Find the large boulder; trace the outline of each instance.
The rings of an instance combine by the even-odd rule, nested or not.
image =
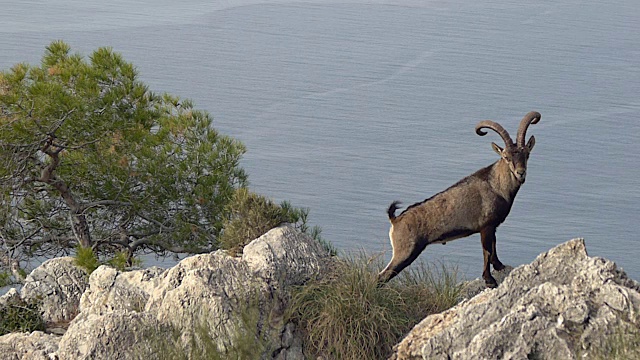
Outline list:
[[[586,356],[600,347],[618,331],[638,331],[640,324],[640,287],[638,283],[630,279],[611,261],[597,257],[588,257],[583,239],[574,239],[538,256],[532,263],[515,268],[496,289],[488,289],[448,310],[425,318],[396,347],[392,359],[576,359],[578,354]]]
[[[65,334],[60,341],[57,355],[60,360],[96,360],[157,358],[149,348],[154,344],[165,344],[172,341],[171,331],[167,328],[160,325],[153,315],[146,313],[140,313],[118,310],[101,315],[93,313],[89,314],[80,314],[77,319],[73,321]]]
[[[102,265],[93,271],[89,279],[89,288],[85,291],[80,300],[80,309],[85,315],[90,313],[101,315],[109,312],[121,310],[139,312],[144,310],[151,293],[159,284],[159,277],[165,270],[158,267],[153,267],[141,270],[137,270],[120,272],[113,268],[108,266]]]
[[[222,251],[188,257],[172,268],[165,271],[154,269],[120,272],[105,266],[96,269],[89,279],[89,288],[81,298],[80,312],[62,338],[58,354],[60,359],[136,359],[146,357],[153,358],[160,344],[166,352],[177,347],[189,354],[200,338],[210,342],[223,354],[236,346],[235,340],[254,336],[257,344],[261,344],[260,358],[303,359],[301,337],[294,325],[283,321],[287,298],[287,292],[292,285],[300,285],[324,271],[323,261],[329,260],[329,254],[313,239],[289,226],[283,226],[272,230],[245,247],[242,258],[233,257]]]
[[[48,323],[67,322],[73,319],[79,312],[79,305],[81,297],[88,286],[88,277],[86,272],[75,265],[75,259],[71,257],[64,257],[47,260],[35,269],[26,277],[24,285],[20,293],[25,302],[39,302],[44,321]]]
[[[47,334],[40,331],[35,331],[29,334],[27,333],[10,333],[0,337],[0,358],[3,360],[47,360],[56,359],[55,354],[58,349],[58,344],[61,337],[53,335]]]
[[[289,226],[281,226],[272,230],[245,246],[243,250],[242,260],[246,263],[252,272],[274,288],[287,288],[293,285],[300,285],[322,273],[327,263],[328,253],[319,242]]]
[[[186,342],[199,329],[206,329],[212,339],[216,339],[217,347],[224,348],[232,346],[233,335],[238,331],[238,321],[243,310],[253,301],[260,302],[265,296],[265,288],[251,272],[246,263],[221,251],[217,251],[213,253],[197,255],[185,259],[161,275],[159,286],[152,291],[145,308],[146,312],[153,315],[162,323],[171,325],[183,334]]]

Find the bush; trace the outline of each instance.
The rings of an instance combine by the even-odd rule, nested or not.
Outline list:
[[[100,263],[92,248],[88,247],[76,246],[75,264],[78,266],[86,270],[88,274],[91,274],[96,268],[100,266]]]
[[[129,253],[125,251],[121,251],[115,253],[112,258],[103,263],[111,266],[120,271],[123,271],[131,267],[142,267],[142,260],[139,258],[131,257]]]
[[[335,255],[335,249],[321,238],[319,226],[311,228],[307,225],[308,209],[304,209],[292,207],[288,202],[284,202],[279,205],[264,196],[252,192],[245,188],[240,188],[235,193],[225,212],[229,215],[224,221],[222,233],[218,240],[218,248],[229,250],[234,255],[241,255],[243,247],[251,241],[261,236],[270,230],[284,223],[291,223],[299,230],[308,234],[322,243],[325,248]]]
[[[140,266],[143,262],[138,258],[129,258],[129,254],[125,251],[117,252],[109,259],[105,261],[100,261],[98,257],[95,253],[92,248],[88,247],[76,246],[75,264],[80,267],[83,268],[90,274],[101,265],[105,264],[111,266],[120,271],[124,271],[129,265]]]
[[[0,273],[0,288],[2,288],[13,284],[13,282],[11,278],[11,274],[9,272],[3,271],[1,272]]]
[[[39,303],[36,301],[25,304],[7,304],[6,307],[0,308],[0,336],[12,332],[30,332],[38,330],[43,331],[45,330],[45,323],[39,309]]]
[[[377,359],[386,358],[391,354],[393,346],[418,322],[428,315],[442,311],[449,308],[457,303],[460,289],[455,270],[451,271],[443,266],[439,273],[426,266],[415,266],[402,272],[394,281],[380,287],[377,282],[377,272],[381,264],[378,258],[372,258],[361,254],[339,263],[334,271],[334,276],[316,281],[299,288],[293,295],[288,316],[298,324],[305,334],[305,351],[308,357],[322,355],[329,358],[342,359]]]

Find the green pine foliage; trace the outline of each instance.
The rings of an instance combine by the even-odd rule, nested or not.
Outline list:
[[[106,264],[120,271],[124,271],[132,267],[137,267],[142,265],[142,260],[138,258],[130,258],[129,254],[125,252],[117,252],[111,257],[106,260],[101,261],[92,248],[87,248],[77,245],[75,255],[75,264],[80,267],[86,270],[87,274],[90,274],[101,265]]]
[[[119,251],[114,254],[113,257],[109,259],[104,263],[120,271],[124,271],[130,268],[134,267],[140,267],[144,264],[141,259],[137,257],[130,257],[128,253],[124,251]]]
[[[264,196],[252,192],[245,188],[240,188],[235,193],[232,200],[227,206],[226,212],[227,216],[223,224],[223,231],[217,242],[220,248],[229,250],[234,255],[241,254],[243,247],[251,241],[261,236],[273,228],[285,223],[293,224],[299,230],[308,234],[322,243],[325,248],[335,255],[336,251],[331,245],[320,237],[320,229],[316,227],[310,228],[307,223],[309,209],[296,208],[285,202],[278,204]]]
[[[0,234],[7,248],[14,248],[16,257],[23,260],[36,256],[49,257],[67,253],[77,246],[94,247],[97,253],[112,253],[126,249],[129,253],[150,252],[161,255],[171,252],[199,252],[211,250],[226,218],[225,210],[236,189],[246,185],[246,173],[238,166],[245,149],[242,143],[215,131],[211,116],[205,111],[197,110],[192,102],[167,94],[154,94],[139,80],[136,68],[111,48],[99,48],[87,57],[72,52],[70,46],[61,41],[55,41],[47,47],[40,65],[19,64],[0,73]]]
[[[7,271],[3,271],[1,272],[0,273],[0,288],[2,288],[13,284],[13,282],[11,278],[11,274]]]
[[[0,308],[0,336],[13,332],[20,332],[45,331],[45,323],[40,312],[40,304],[36,301],[25,304],[7,304],[7,306]]]
[[[81,246],[77,246],[76,249],[75,260],[75,264],[80,267],[86,270],[87,274],[90,274],[101,265],[97,257],[92,248],[88,247],[86,248]]]

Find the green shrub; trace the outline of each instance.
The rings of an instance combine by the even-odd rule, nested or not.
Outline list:
[[[13,271],[4,270],[0,271],[0,288],[2,288],[23,283],[28,274],[23,268],[17,267],[17,271],[11,270]]]
[[[6,271],[2,271],[1,273],[0,271],[0,288],[13,284],[13,282],[11,278],[11,274],[10,273]]]
[[[97,268],[101,265],[97,257],[92,248],[88,247],[83,247],[79,245],[76,247],[75,264],[78,266],[85,269],[89,275]]]
[[[378,258],[372,258],[361,254],[338,263],[334,271],[335,275],[302,286],[293,294],[288,315],[292,320],[296,321],[305,334],[305,351],[307,356],[323,356],[334,359],[379,359],[386,358],[391,354],[392,348],[413,326],[429,314],[439,312],[449,308],[457,302],[460,288],[455,271],[448,270],[443,266],[439,274],[425,266],[417,266],[407,269],[391,282],[381,287],[377,282],[377,273],[381,264]]]
[[[320,237],[320,227],[311,228],[307,225],[308,209],[296,208],[291,206],[288,202],[284,202],[279,205],[264,196],[252,192],[245,188],[241,188],[236,191],[232,200],[227,206],[227,217],[224,222],[222,232],[218,239],[218,248],[229,250],[234,255],[241,254],[243,247],[251,241],[261,236],[273,228],[285,223],[291,223],[299,230],[308,234],[320,242],[328,250],[333,254],[337,253],[334,248]]]
[[[120,271],[124,271],[129,265],[129,256],[126,251],[116,252],[113,257],[105,261],[101,261],[95,253],[93,249],[89,247],[85,247],[77,246],[76,249],[75,260],[75,264],[80,267],[83,268],[90,274],[101,265],[106,264],[111,266]],[[134,266],[140,266],[143,262],[138,258],[133,258],[132,261]]]
[[[131,265],[130,263],[129,254],[125,251],[119,251],[121,252],[116,252],[114,256],[110,259],[105,262],[105,264],[109,265],[120,271],[124,271],[131,266],[138,267],[142,265],[142,260],[138,258],[134,257],[131,260]]]
[[[26,304],[8,304],[6,307],[0,308],[0,336],[12,332],[30,332],[38,330],[43,331],[45,330],[45,323],[39,309],[39,302],[34,301]]]

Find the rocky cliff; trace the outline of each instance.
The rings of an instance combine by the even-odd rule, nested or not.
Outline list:
[[[608,339],[621,334],[638,333],[640,322],[640,287],[638,283],[630,279],[611,261],[597,257],[589,257],[583,239],[576,239],[560,245],[540,255],[530,264],[518,267],[510,272],[497,289],[488,289],[444,312],[429,316],[417,325],[396,347],[392,359],[566,359],[591,358],[594,352],[606,347]]]
[[[0,337],[0,359],[120,359],[159,358],[168,349],[184,349],[184,359],[204,336],[223,352],[235,347],[239,332],[252,328],[250,334],[266,345],[257,352],[262,359],[304,359],[301,336],[293,323],[287,323],[283,315],[291,287],[303,284],[331,267],[331,258],[317,242],[286,225],[272,230],[245,247],[242,257],[232,257],[221,251],[189,257],[170,269],[153,268],[123,272],[102,265],[88,277],[67,258],[51,259],[28,275],[22,292],[12,290],[0,298],[0,307],[36,299],[40,301],[42,313],[49,324],[63,328],[58,334],[41,332],[7,334]],[[640,285],[626,276],[612,261],[588,256],[583,239],[576,239],[560,245],[541,255],[531,263],[497,275],[500,285],[495,289],[485,289],[474,281],[466,285],[467,298],[449,310],[424,318],[396,347],[391,359],[567,359],[588,358],[614,334],[638,332],[640,321]],[[256,308],[247,324],[247,308]]]
[[[0,337],[0,358],[5,359],[124,359],[159,358],[160,352],[183,347],[186,355],[195,345],[193,339],[204,336],[211,340],[222,353],[233,346],[239,331],[246,331],[247,325],[255,327],[249,335],[261,338],[266,345],[261,358],[290,359],[303,359],[301,341],[294,324],[285,324],[283,316],[289,288],[303,283],[320,273],[329,256],[318,242],[288,226],[282,226],[271,231],[246,246],[242,257],[232,257],[221,251],[186,258],[173,268],[165,270],[158,268],[121,272],[106,266],[99,267],[88,278],[67,258],[49,260],[33,271],[27,279],[22,295],[12,290],[0,299],[0,307],[11,301],[28,301],[36,297],[42,301],[42,311],[49,323],[73,319],[62,336],[40,332],[10,334]],[[257,309],[250,320],[245,318],[247,310],[252,306]]]

